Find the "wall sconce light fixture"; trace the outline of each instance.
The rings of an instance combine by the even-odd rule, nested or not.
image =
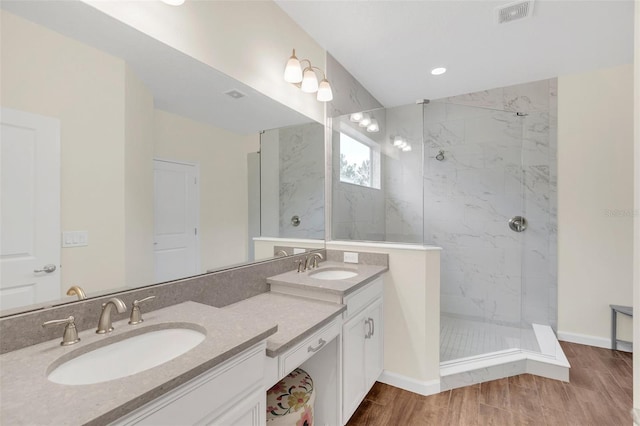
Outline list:
[[[298,60],[295,54],[294,48],[292,55],[287,62],[284,71],[284,80],[293,84],[300,84],[300,89],[306,93],[317,93],[316,97],[318,101],[325,102],[331,101],[333,98],[332,90],[329,82],[326,78],[325,73],[318,67],[312,66],[311,62],[307,59]],[[322,78],[318,83],[316,71],[321,72]],[[302,68],[301,62],[307,62],[308,66]]]

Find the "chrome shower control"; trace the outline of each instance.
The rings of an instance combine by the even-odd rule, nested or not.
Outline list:
[[[510,219],[508,223],[511,230],[515,232],[522,232],[526,230],[528,225],[527,219],[522,216],[515,216]]]

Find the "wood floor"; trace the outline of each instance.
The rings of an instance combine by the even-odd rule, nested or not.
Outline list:
[[[425,397],[377,382],[349,422],[349,426],[374,425],[475,425],[479,426],[490,425],[577,425],[582,426],[633,425],[630,412],[632,408],[632,355],[627,353],[582,345],[560,342],[571,365],[570,384],[527,374],[452,390]]]

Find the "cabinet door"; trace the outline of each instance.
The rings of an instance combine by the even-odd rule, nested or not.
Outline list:
[[[384,349],[383,344],[383,304],[381,298],[370,306],[365,312],[365,324],[370,332],[366,335],[365,344],[365,371],[366,389],[369,390],[380,376],[383,369],[383,353]]]
[[[351,319],[343,325],[343,423],[346,423],[358,406],[364,397],[367,391],[366,385],[365,370],[363,365],[365,357],[365,336],[368,332],[367,325],[365,322],[365,311]]]
[[[242,397],[243,398],[222,415],[212,420],[207,420],[200,423],[209,426],[263,426],[266,422],[266,390],[261,387],[253,392]]]

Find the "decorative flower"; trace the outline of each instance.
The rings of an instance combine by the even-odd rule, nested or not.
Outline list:
[[[305,405],[309,399],[309,395],[305,392],[293,392],[288,398],[288,405],[291,411],[298,411],[301,407]]]
[[[304,411],[302,414],[300,418],[296,423],[296,426],[313,426],[313,413],[311,407],[307,406],[306,405]]]
[[[268,390],[268,393],[271,394],[285,393],[287,392],[286,385],[284,381],[279,381],[278,383]]]

